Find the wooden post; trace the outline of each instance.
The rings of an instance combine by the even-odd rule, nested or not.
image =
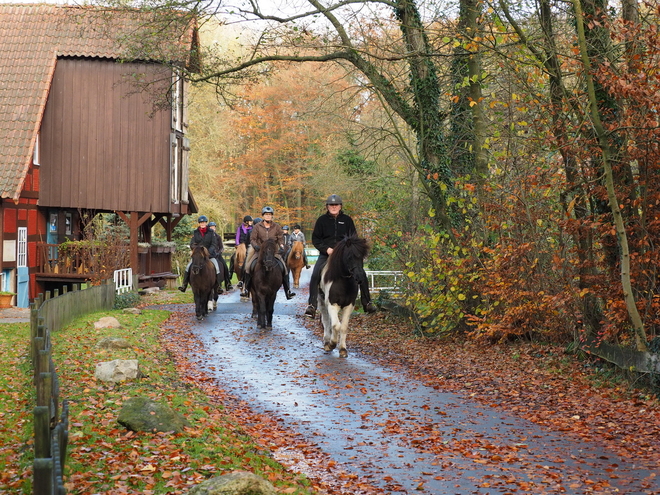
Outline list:
[[[41,458],[50,457],[50,429],[49,425],[50,421],[49,412],[49,408],[45,406],[38,406],[33,409],[34,425],[34,452],[35,458]]]
[[[35,458],[33,464],[34,473],[33,474],[33,489],[32,493],[42,495],[53,495],[53,462],[52,458]]]

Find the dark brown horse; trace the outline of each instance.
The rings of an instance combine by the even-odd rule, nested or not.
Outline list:
[[[275,256],[278,251],[278,247],[274,239],[269,239],[260,246],[256,262],[250,269],[251,277],[251,281],[248,288],[252,297],[253,307],[253,316],[257,314],[257,327],[270,329],[272,326],[272,321],[275,301],[277,293],[283,282],[283,274],[281,264]]]
[[[294,241],[288,254],[287,259],[287,265],[292,275],[294,288],[299,288],[300,273],[305,265],[304,258],[304,244],[299,241]]]
[[[330,352],[339,344],[339,357],[347,357],[346,341],[349,319],[352,314],[360,283],[366,280],[366,274],[363,268],[363,262],[368,253],[368,244],[366,240],[353,235],[353,236],[345,238],[336,245],[321,273],[321,280],[319,287],[318,303],[321,314],[321,319],[324,329],[324,348],[326,352]]]
[[[216,273],[214,264],[210,259],[208,250],[202,246],[197,246],[192,253],[192,263],[190,267],[190,284],[194,295],[196,318],[201,321],[214,307],[214,302],[216,299]]]

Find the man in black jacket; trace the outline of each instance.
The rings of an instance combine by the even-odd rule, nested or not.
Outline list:
[[[326,213],[320,216],[316,221],[312,235],[312,242],[319,252],[319,256],[315,264],[310,283],[308,305],[304,315],[315,318],[321,272],[327,261],[328,257],[332,252],[337,243],[345,237],[356,234],[356,228],[351,217],[342,212],[342,200],[337,194],[331,194],[326,201]],[[378,310],[370,300],[368,284],[366,278],[360,287],[361,301],[365,312],[372,313]]]

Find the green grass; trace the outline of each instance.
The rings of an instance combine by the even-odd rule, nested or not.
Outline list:
[[[222,405],[210,399],[201,389],[180,377],[174,363],[160,341],[160,326],[168,316],[166,311],[144,310],[141,315],[129,315],[116,310],[80,317],[66,328],[53,334],[54,359],[60,382],[61,398],[69,400],[70,414],[69,445],[65,476],[68,493],[133,493],[138,494],[183,493],[188,487],[211,477],[235,470],[251,471],[269,480],[283,493],[312,493],[309,481],[299,474],[288,472],[242,430],[241,426],[223,411]],[[34,402],[28,353],[29,324],[0,325],[4,337],[0,342],[0,414],[2,420],[0,432],[0,493],[31,493],[32,444],[31,413]],[[135,396],[146,396],[169,405],[187,418],[191,426],[183,434],[131,433],[116,422],[123,401]],[[115,359],[138,359],[143,378],[111,386],[97,381],[94,376],[96,363]],[[97,341],[109,336],[125,338],[132,348],[118,351],[101,351],[96,348]],[[123,324],[121,329],[95,329],[93,323],[103,316],[114,316]],[[191,302],[193,295],[175,292],[186,299],[180,302]]]

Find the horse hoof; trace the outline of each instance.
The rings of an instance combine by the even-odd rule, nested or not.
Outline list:
[[[348,357],[348,353],[346,349],[340,349],[339,353],[339,357],[344,358]]]
[[[271,324],[270,326],[268,325],[264,328],[267,330],[273,330],[271,329],[273,328]]]
[[[336,348],[336,343],[329,342],[331,343],[325,343],[324,345],[324,349],[326,352],[330,352]]]
[[[196,317],[198,321],[201,321],[205,318],[202,316],[198,316]]]

